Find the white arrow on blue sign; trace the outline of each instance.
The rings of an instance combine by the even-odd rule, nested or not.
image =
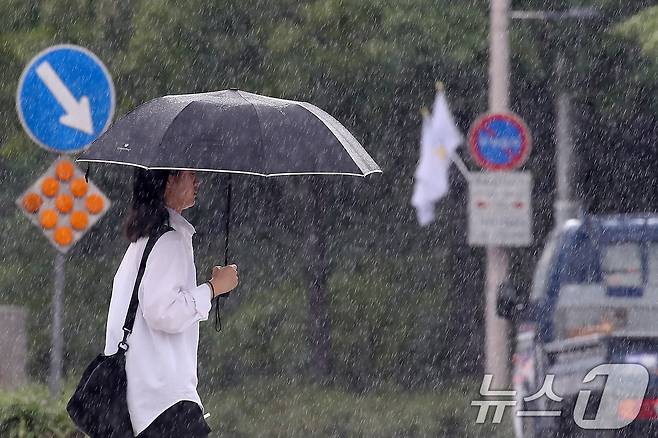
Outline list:
[[[111,77],[105,65],[92,53],[86,49],[75,45],[57,45],[45,49],[33,58],[22,73],[17,92],[17,108],[20,120],[28,135],[38,144],[48,150],[61,153],[73,153],[84,149],[109,127],[115,110],[115,92]]]

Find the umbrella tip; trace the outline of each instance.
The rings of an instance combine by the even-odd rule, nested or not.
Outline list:
[[[234,87],[230,87],[232,88],[229,88],[229,90],[234,91],[239,91],[239,89]]]

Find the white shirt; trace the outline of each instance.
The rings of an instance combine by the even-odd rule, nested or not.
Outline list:
[[[168,208],[170,216],[170,226],[175,229],[166,233],[157,241],[148,258],[143,278],[138,292],[139,302],[132,333],[127,340],[129,348],[126,354],[127,400],[134,433],[139,434],[166,409],[180,401],[187,400],[196,402],[203,409],[197,390],[197,351],[199,336],[199,321],[207,320],[211,305],[211,290],[208,284],[197,285],[192,243],[192,236],[195,232],[194,227],[177,212]],[[130,244],[114,278],[112,295],[108,315],[104,355],[115,354],[123,335],[123,326],[142,256],[148,239],[144,237]]]

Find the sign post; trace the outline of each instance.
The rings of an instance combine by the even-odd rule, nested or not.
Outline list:
[[[51,316],[52,320],[51,327],[51,360],[48,381],[49,389],[52,395],[59,395],[61,388],[61,384],[63,365],[63,354],[64,350],[63,331],[63,314],[62,307],[65,282],[65,260],[64,256],[61,252],[57,252],[55,256],[54,267],[54,290],[51,308]]]
[[[87,181],[81,171],[67,158],[60,158],[54,162],[46,172],[16,200],[17,206],[46,237],[57,250],[54,263],[54,290],[51,310],[52,314],[51,337],[51,365],[49,377],[49,386],[52,394],[59,395],[63,361],[62,310],[63,294],[65,283],[65,253],[69,251],[109,208],[111,202],[91,181]]]
[[[498,387],[507,387],[509,382],[509,349],[508,340],[509,324],[496,314],[496,301],[498,288],[506,280],[509,268],[507,247],[528,246],[532,241],[531,201],[532,183],[530,173],[510,172],[524,164],[531,150],[531,135],[523,120],[507,109],[507,66],[492,67],[492,85],[490,99],[491,112],[478,118],[469,132],[469,149],[474,162],[489,172],[471,173],[469,185],[469,216],[468,239],[470,245],[486,247],[485,322],[486,363],[484,372],[493,374]],[[508,6],[508,0],[497,3],[497,15]],[[491,57],[492,63],[501,62],[499,58]]]
[[[72,45],[56,45],[39,52],[28,64],[20,77],[16,102],[20,122],[31,139],[44,149],[61,154],[78,152],[84,149],[109,127],[115,110],[115,92],[112,80],[106,67],[93,53],[81,47]],[[51,365],[48,384],[52,395],[57,396],[60,391],[63,359],[62,305],[65,276],[65,262],[64,255],[100,217],[109,208],[109,200],[92,184],[86,181],[80,171],[67,159],[60,157],[32,187],[17,200],[18,206],[45,234],[57,250],[54,265],[54,290],[52,304]]]

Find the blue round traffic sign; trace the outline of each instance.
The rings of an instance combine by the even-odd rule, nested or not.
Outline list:
[[[73,45],[58,45],[47,48],[32,59],[22,73],[17,92],[17,109],[21,123],[28,134],[37,144],[51,151],[63,153],[73,153],[82,150],[107,129],[111,122],[115,108],[115,91],[109,72],[102,62],[91,52],[81,47]]]
[[[473,125],[469,134],[469,143],[471,155],[479,166],[489,170],[512,170],[522,165],[528,157],[531,146],[531,138],[528,128],[521,118],[512,113],[496,113],[483,116],[477,119]]]

